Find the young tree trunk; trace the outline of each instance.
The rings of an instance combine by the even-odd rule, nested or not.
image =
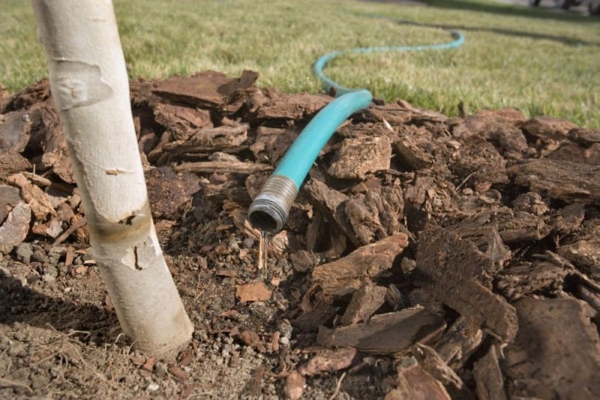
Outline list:
[[[123,331],[133,340],[136,347],[145,352],[157,355],[171,355],[190,340],[193,329],[166,264],[154,229],[130,106],[128,78],[111,0],[33,0],[39,35],[47,54],[52,95],[64,127],[70,155],[88,223],[93,253],[114,304]]]

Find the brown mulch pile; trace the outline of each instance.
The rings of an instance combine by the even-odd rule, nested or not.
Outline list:
[[[0,89],[0,338],[0,397],[51,395],[76,398],[97,396],[211,398],[210,389],[228,399],[246,396],[318,398],[324,392],[347,398],[426,399],[585,399],[600,398],[600,179],[600,130],[582,129],[567,121],[544,117],[529,119],[515,109],[482,111],[464,118],[452,118],[399,101],[392,103],[377,102],[341,126],[322,152],[300,192],[284,230],[270,239],[268,269],[257,268],[259,233],[247,222],[245,213],[253,197],[306,123],[333,98],[325,95],[287,94],[254,86],[258,74],[247,71],[235,80],[217,72],[202,72],[190,77],[173,77],[163,81],[131,81],[131,103],[156,226],[179,290],[197,330],[192,343],[174,363],[138,353],[120,339],[111,300],[105,293],[89,249],[87,230],[61,126],[45,80],[11,96]],[[237,387],[220,388],[218,381],[240,366],[246,356],[254,360],[247,379]],[[210,384],[200,365],[220,359],[221,377]],[[34,337],[46,329],[54,339],[39,344]],[[30,325],[37,334],[24,334]]]

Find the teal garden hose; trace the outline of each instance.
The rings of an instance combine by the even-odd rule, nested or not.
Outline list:
[[[341,86],[326,76],[323,71],[327,63],[336,57],[352,53],[364,53],[398,51],[410,51],[439,50],[457,48],[464,43],[464,36],[459,31],[450,31],[454,41],[440,44],[409,46],[393,46],[361,48],[332,52],[322,56],[314,63],[313,70],[327,92],[334,93],[338,97],[321,110],[310,122],[301,133],[287,152],[272,175],[268,179],[250,206],[248,213],[249,219],[253,226],[265,232],[276,233],[282,229],[286,221],[293,203],[304,180],[323,147],[342,123],[354,113],[369,106],[372,100],[372,94],[366,89],[352,89]],[[403,20],[396,20],[401,23],[420,25],[415,23]]]

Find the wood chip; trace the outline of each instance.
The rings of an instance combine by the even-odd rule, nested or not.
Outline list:
[[[591,238],[588,240],[579,240],[571,244],[561,246],[557,251],[557,253],[573,263],[578,269],[587,274],[592,278],[596,279],[600,279],[600,239],[596,238]]]
[[[482,358],[475,362],[473,372],[476,385],[476,392],[479,400],[508,400],[504,387],[504,381],[495,346],[491,346],[487,353]]]
[[[175,365],[169,365],[168,370],[169,373],[175,377],[180,381],[185,381],[190,378],[189,377],[189,373]]]
[[[391,148],[391,144],[388,138],[384,136],[378,137],[371,137],[352,139],[345,139],[336,154],[328,170],[329,175],[342,179],[357,179],[364,180],[370,174],[383,170],[387,170],[390,168]]]
[[[349,325],[356,324],[360,322],[367,322],[372,315],[385,303],[385,298],[387,291],[386,287],[377,286],[368,282],[355,292],[342,317],[340,320],[340,325]]]
[[[182,102],[186,104],[208,108],[222,106],[225,102],[228,96],[232,94],[236,90],[246,88],[252,85],[258,77],[257,73],[249,71],[244,71],[241,77],[233,79],[228,77],[224,74],[218,72],[208,71],[204,71],[188,77],[175,76],[168,79],[157,86],[153,92],[158,95],[167,99]]]
[[[485,277],[487,272],[495,271],[495,263],[478,250],[473,242],[466,240],[462,240],[455,233],[436,227],[420,233],[416,260],[417,265],[413,273],[414,282],[432,293],[434,297],[457,311],[467,319],[473,325],[489,331],[506,343],[511,342],[515,337],[518,327],[516,312],[512,306],[481,283],[481,279]]]
[[[0,185],[0,224],[5,220],[9,213],[18,203],[22,201],[20,194],[19,189],[15,187],[6,185]]]
[[[203,162],[184,163],[174,166],[173,169],[178,172],[185,171],[201,173],[228,173],[251,174],[259,172],[269,171],[273,170],[273,167],[269,165],[250,163],[238,161],[236,162],[210,161]]]
[[[398,387],[390,392],[385,398],[385,400],[427,399],[428,400],[451,400],[450,396],[442,384],[428,373],[411,357],[406,357],[399,367],[398,376]]]
[[[260,301],[268,301],[271,297],[271,292],[266,286],[263,282],[256,282],[238,286],[236,286],[236,295],[241,303],[244,303]]]
[[[436,351],[429,346],[417,343],[410,349],[409,354],[415,358],[423,369],[435,379],[442,383],[453,400],[476,400],[473,394],[454,370],[448,366]]]
[[[358,353],[355,348],[340,348],[342,349],[320,351],[320,353],[312,357],[309,361],[298,368],[298,373],[304,376],[312,376],[324,373],[331,373],[348,368],[353,364],[357,357]]]
[[[581,201],[588,203],[598,203],[600,199],[600,184],[595,177],[600,173],[600,166],[594,166],[559,160],[538,159],[528,161],[510,168],[510,172],[515,175],[514,180],[517,185],[524,186],[530,190],[552,198],[568,202]]]
[[[391,354],[407,348],[416,343],[425,343],[441,334],[446,325],[443,319],[421,307],[417,307],[392,313],[377,315],[371,318],[368,322],[349,326],[330,329],[323,327],[319,329],[317,341],[320,345],[328,347],[356,347],[359,351],[380,354]]]
[[[0,227],[0,252],[6,255],[11,252],[14,247],[22,243],[26,239],[29,230],[32,212],[30,206],[23,202],[19,202],[10,212],[7,217],[5,222]]]
[[[598,345],[600,339],[597,328],[589,319],[594,315],[584,303],[572,298],[543,299],[523,298],[514,303],[518,313],[520,327],[514,343],[510,344],[504,349],[505,357],[503,369],[507,377],[508,397],[525,395],[536,398],[587,399],[600,398],[600,349]]]
[[[342,259],[315,267],[312,275],[314,284],[318,285],[326,296],[331,296],[335,295],[339,296],[354,292],[360,288],[366,280],[374,279],[382,273],[390,269],[394,260],[408,245],[408,238],[406,234],[401,233],[382,240],[371,245],[361,247]]]
[[[306,381],[304,377],[300,373],[293,371],[286,377],[286,382],[284,388],[284,392],[287,400],[297,400],[301,398],[303,394]]]

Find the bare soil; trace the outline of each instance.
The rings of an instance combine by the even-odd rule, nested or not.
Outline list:
[[[254,86],[257,74],[247,71],[239,79],[208,71],[187,77],[131,82],[132,109],[156,227],[174,279],[196,329],[191,344],[171,361],[138,352],[122,333],[93,256],[61,126],[46,80],[13,95],[0,92],[0,398],[100,399],[236,399],[240,398],[375,399],[600,399],[600,238],[600,183],[600,133],[549,117],[529,119],[515,109],[490,110],[455,119],[405,103],[377,101],[341,127],[323,150],[299,194],[284,231],[270,239],[268,268],[258,269],[259,233],[247,222],[245,210],[303,126],[332,98],[326,95],[286,94]]]

